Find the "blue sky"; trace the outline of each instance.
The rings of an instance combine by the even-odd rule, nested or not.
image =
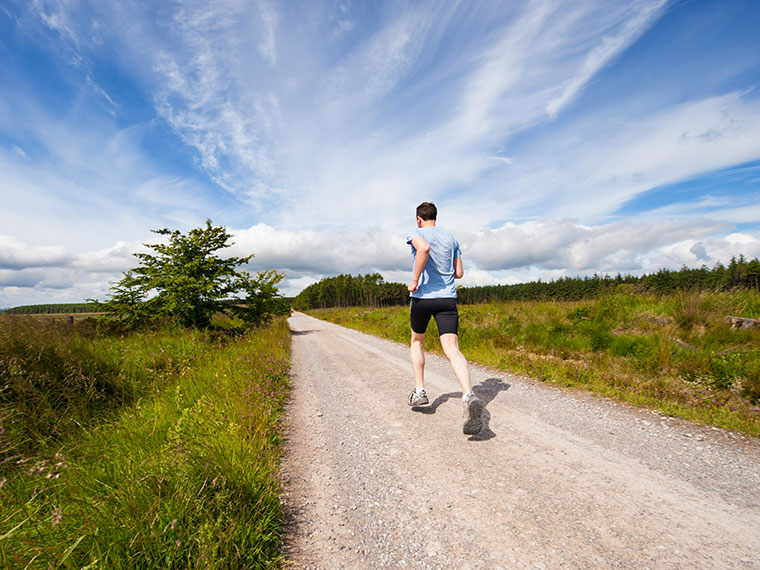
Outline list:
[[[752,1],[670,1],[353,2],[249,0],[155,2],[46,0],[0,1],[0,307],[39,302],[66,302],[106,296],[108,284],[135,263],[131,254],[156,238],[150,229],[198,227],[209,217],[235,234],[234,255],[256,254],[249,269],[275,268],[287,272],[282,291],[290,295],[326,275],[379,271],[389,280],[406,281],[412,265],[405,241],[418,202],[432,200],[439,206],[439,224],[455,232],[463,248],[467,286],[595,273],[635,273],[729,261],[732,255],[760,257],[760,3]]]

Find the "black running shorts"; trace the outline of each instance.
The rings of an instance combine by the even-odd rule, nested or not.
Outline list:
[[[411,327],[414,332],[420,334],[425,334],[431,316],[435,318],[439,336],[448,333],[458,334],[458,314],[456,298],[447,298],[421,299],[412,297],[411,301],[410,310],[410,317]]]

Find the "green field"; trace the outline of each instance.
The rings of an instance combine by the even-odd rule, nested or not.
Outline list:
[[[626,292],[624,285],[621,291],[594,300],[570,302],[546,301],[512,301],[486,304],[460,305],[460,344],[465,355],[472,361],[560,386],[584,390],[667,414],[755,436],[760,435],[760,330],[732,330],[724,321],[725,316],[760,317],[760,293],[746,290],[729,293],[683,292],[667,296],[648,296]],[[403,343],[409,342],[408,307],[371,309],[363,308],[313,309],[310,315]],[[429,334],[425,349],[441,353],[435,334]],[[431,322],[429,332],[435,333],[435,325]]]
[[[288,384],[290,339],[285,319],[279,318],[270,326],[239,334],[168,327],[122,335],[100,332],[88,321],[69,323],[19,316],[0,316],[0,568],[264,568],[280,566],[282,513],[277,476],[281,447],[281,425]]]

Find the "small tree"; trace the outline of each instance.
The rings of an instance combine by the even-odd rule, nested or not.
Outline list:
[[[154,252],[133,254],[142,262],[137,267],[124,273],[122,279],[113,285],[110,299],[103,303],[99,303],[100,309],[108,312],[108,318],[132,327],[156,317],[173,317],[185,326],[208,327],[214,314],[218,312],[235,314],[247,323],[258,324],[268,320],[272,315],[287,312],[289,307],[275,286],[285,275],[271,270],[258,273],[256,277],[237,269],[254,257],[219,257],[216,252],[231,245],[231,236],[223,226],[214,226],[207,219],[205,228],[192,229],[187,234],[165,228],[153,231],[158,234],[168,236],[168,244],[144,244]]]

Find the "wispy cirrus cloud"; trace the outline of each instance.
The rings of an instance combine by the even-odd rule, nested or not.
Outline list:
[[[495,170],[481,185],[487,190],[484,202],[477,204],[496,212],[503,211],[505,217],[578,217],[591,221],[615,215],[627,202],[655,188],[696,177],[702,174],[755,160],[760,157],[760,99],[750,93],[730,93],[706,99],[687,101],[674,105],[629,115],[619,109],[593,112],[556,130],[552,137],[536,139],[513,153],[513,163]],[[464,199],[455,207],[469,209]],[[665,210],[657,209],[652,215],[665,214]],[[701,197],[692,195],[688,201],[698,201]],[[685,216],[692,210],[683,205]],[[674,208],[670,208],[671,215],[677,215]],[[739,195],[732,200],[744,200]]]
[[[262,56],[273,66],[277,64],[277,53],[276,38],[279,15],[276,9],[269,3],[265,0],[259,0],[259,7],[263,29],[262,39],[259,45],[259,50]]]
[[[667,4],[667,0],[663,0],[647,4],[630,6],[631,13],[622,22],[618,29],[608,34],[593,34],[597,38],[601,35],[601,40],[591,49],[587,51],[582,64],[573,77],[565,81],[561,88],[561,93],[550,101],[546,107],[547,114],[553,118],[576,97],[585,86],[599,71],[639,38],[661,15]]]
[[[334,20],[316,4],[309,24],[287,20],[274,3],[182,3],[171,15],[174,34],[167,36],[144,20],[137,31],[143,51],[158,54],[148,79],[156,86],[156,110],[187,143],[198,151],[199,163],[214,181],[232,193],[249,196],[252,208],[281,204],[274,214],[287,223],[306,210],[317,223],[334,223],[356,209],[355,197],[360,195],[377,202],[375,212],[387,219],[397,218],[402,197],[421,187],[439,193],[476,180],[494,167],[488,157],[498,154],[513,134],[553,115],[575,98],[592,76],[657,20],[663,2],[612,5],[601,11],[593,4],[526,3],[498,14],[482,5],[441,8],[433,5],[378,8],[339,40],[351,49],[327,45],[315,53],[314,44]],[[480,33],[485,39],[446,45],[457,34],[472,39]],[[481,18],[497,16],[485,35],[481,33]],[[299,32],[275,41],[275,33],[289,29]],[[255,36],[255,51],[242,37]],[[293,67],[301,73],[295,76],[284,70]],[[276,43],[284,44],[279,55],[274,50]]]

